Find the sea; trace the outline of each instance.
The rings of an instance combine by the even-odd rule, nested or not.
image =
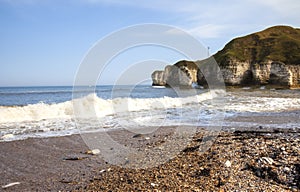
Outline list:
[[[232,129],[239,127],[258,128],[256,127],[296,128],[300,127],[299,113],[300,109],[300,89],[278,89],[270,87],[249,87],[227,88],[223,90],[213,90],[196,87],[192,89],[175,89],[148,85],[128,86],[120,86],[104,85],[106,86],[85,87],[59,86],[11,87],[0,87],[0,142],[33,138],[60,136],[76,134],[87,131],[96,131],[100,129],[128,129],[143,127],[188,126],[195,126],[204,127],[208,129],[216,127],[228,127]],[[275,121],[285,116],[290,120]]]

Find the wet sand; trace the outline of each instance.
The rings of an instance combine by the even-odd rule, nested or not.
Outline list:
[[[235,191],[300,191],[300,129],[279,129],[275,127],[271,129],[257,128],[239,128],[233,130],[229,128],[223,130],[214,142],[211,148],[203,153],[199,151],[202,141],[204,132],[200,130],[192,139],[191,143],[173,159],[157,167],[146,169],[134,169],[124,168],[108,164],[97,155],[85,154],[88,149],[80,135],[48,138],[34,138],[18,141],[4,142],[0,143],[1,173],[0,186],[15,182],[21,183],[1,190],[6,191]],[[174,127],[165,127],[157,132],[144,136],[124,131],[111,132],[112,137],[117,138],[125,144],[139,145],[139,147],[157,146],[165,140],[173,133]]]

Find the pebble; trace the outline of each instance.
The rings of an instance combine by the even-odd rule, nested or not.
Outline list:
[[[291,190],[294,192],[298,192],[298,189],[295,187],[294,186]]]
[[[284,167],[283,171],[284,170],[286,172],[290,172],[290,168],[288,167]]]
[[[151,183],[152,188],[153,187],[157,186],[157,184],[153,183]]]
[[[90,150],[85,153],[88,154],[95,155],[100,154],[100,150],[98,149],[92,149],[94,150]]]
[[[265,133],[247,132],[247,131],[236,134],[228,132],[221,133],[209,150],[200,155],[198,150],[193,150],[188,153],[183,152],[169,161],[157,167],[143,170],[134,170],[115,167],[110,172],[106,171],[105,176],[89,185],[87,189],[97,191],[100,185],[103,189],[121,191],[225,191],[288,191],[295,191],[299,190],[297,186],[298,177],[298,162],[300,153],[299,146],[300,143],[295,141],[300,135],[300,129],[298,134],[293,134],[285,133],[279,134],[270,132],[270,137],[267,137]],[[199,144],[198,140],[202,139],[204,134],[195,135],[188,148],[196,148]],[[125,180],[123,182],[119,181],[121,177]],[[286,151],[289,155],[283,155]],[[158,143],[157,148],[162,146]],[[134,178],[135,182],[130,181]],[[290,138],[290,142],[286,141]]]
[[[268,157],[262,157],[261,156],[260,161],[266,164],[268,164],[272,165],[274,162],[274,160],[272,158]]]
[[[231,163],[228,159],[225,163],[226,168],[227,167],[231,167]]]

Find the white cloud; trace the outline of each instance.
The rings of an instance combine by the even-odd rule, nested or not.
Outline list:
[[[181,30],[176,28],[172,28],[172,29],[166,31],[165,33],[168,35],[185,35],[185,32]]]
[[[201,39],[209,38],[210,39],[216,39],[226,36],[226,41],[233,37],[242,35],[261,30],[269,26],[282,24],[291,25],[299,28],[300,20],[299,14],[300,6],[299,0],[221,0],[211,1],[189,0],[185,1],[163,0],[155,0],[151,1],[141,0],[76,0],[68,2],[78,4],[76,3],[95,5],[101,5],[127,7],[134,7],[140,9],[146,9],[156,11],[159,16],[160,12],[167,13],[169,22],[165,24],[173,25],[181,28]],[[0,0],[0,2],[19,3],[25,3],[30,4],[44,2],[54,2],[59,5],[60,1],[54,0]]]
[[[222,31],[225,30],[226,30],[227,27],[226,26],[210,24],[206,24],[208,25],[197,26],[193,28],[186,30],[190,33],[195,36],[199,37],[201,39],[211,38],[215,38],[220,37]]]
[[[272,9],[278,13],[282,14],[281,15],[281,16],[285,16],[289,17],[290,16],[296,16],[296,14],[299,18],[299,14],[300,6],[299,0],[263,0],[265,1],[256,0],[255,2],[258,4],[260,4],[264,5],[269,8]]]
[[[255,30],[261,28],[261,26],[266,26],[285,23],[290,24],[296,24],[300,23],[300,18],[298,15],[298,10],[300,10],[300,3],[296,0],[242,0],[244,1],[232,0],[200,1],[198,0],[176,1],[170,0],[154,0],[150,2],[143,0],[89,0],[84,2],[97,3],[101,3],[118,6],[129,6],[171,13],[174,17],[178,18],[177,23],[171,23],[183,28],[189,32],[203,38],[216,38],[232,29],[233,26],[237,27],[235,30],[244,31],[238,27],[240,26],[246,27],[245,30]]]

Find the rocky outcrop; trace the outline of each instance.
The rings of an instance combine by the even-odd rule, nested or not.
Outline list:
[[[268,84],[292,87],[300,87],[300,29],[296,29],[286,26],[275,26],[260,32],[234,39],[228,43],[225,47],[210,58],[200,61],[195,62],[189,61],[180,61],[173,65],[167,66],[164,71],[155,71],[152,75],[153,85],[187,86],[191,86],[191,84],[196,82],[200,85],[207,85],[212,83],[224,81],[225,85],[264,85]],[[212,62],[217,62],[220,66],[213,65]]]
[[[222,74],[221,78],[223,78],[226,85],[234,85],[232,86],[241,85],[277,85],[285,87],[300,87],[300,65],[288,65],[278,61],[269,61],[261,63],[252,64],[248,62],[243,62],[232,60],[226,65],[220,67],[220,73]],[[215,75],[211,73],[216,73],[217,70],[212,70],[207,66],[203,67],[204,74],[200,71],[198,71],[198,84],[204,86],[202,85],[207,85],[206,77],[213,75]]]
[[[154,71],[151,76],[152,78],[153,83],[152,84],[156,86],[164,86],[166,85],[165,74],[164,76],[164,71]]]
[[[192,84],[197,82],[197,75],[198,67],[196,63],[195,62],[183,60],[184,61],[180,61],[173,65],[169,65],[165,67],[164,71],[154,71],[151,76],[152,76],[153,85],[158,86],[168,86],[175,87],[173,86],[188,87],[192,85]]]
[[[291,76],[290,80],[292,83],[291,82],[291,87],[300,87],[300,66],[296,65],[292,65],[288,66],[288,67],[292,75]]]

